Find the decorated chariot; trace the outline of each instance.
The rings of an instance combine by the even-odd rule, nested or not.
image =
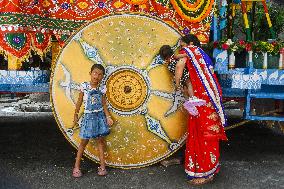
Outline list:
[[[194,33],[204,45],[209,42],[210,28],[216,26],[212,31],[218,31],[217,25],[217,18],[213,19],[214,11],[219,7],[219,3],[212,0],[194,0],[190,1],[182,0],[153,0],[149,1],[141,0],[72,0],[68,1],[56,0],[0,0],[0,30],[0,50],[5,58],[6,68],[0,71],[0,91],[11,93],[50,93],[54,115],[59,127],[67,140],[76,148],[79,143],[78,132],[81,126],[72,124],[72,119],[80,83],[89,79],[89,69],[93,63],[103,64],[106,69],[106,74],[102,83],[107,86],[107,99],[111,113],[116,121],[111,130],[111,134],[106,138],[106,161],[109,166],[124,168],[143,167],[157,162],[169,156],[182,146],[186,137],[186,114],[178,106],[185,100],[181,93],[175,91],[172,82],[172,77],[158,54],[159,48],[166,43],[176,49],[178,45],[178,40],[183,34]],[[232,54],[224,50],[215,50],[216,68],[226,97],[246,98],[245,118],[251,120],[270,120],[283,121],[284,117],[258,116],[250,114],[250,106],[251,98],[269,98],[282,99],[284,93],[280,91],[283,85],[284,77],[280,67],[271,69],[267,66],[261,69],[253,67],[253,56],[248,56],[248,62],[244,68],[237,68],[231,61]],[[51,68],[47,70],[23,70],[22,63],[29,61],[29,57],[36,55],[43,59],[48,52],[51,52],[52,60]],[[98,154],[94,140],[86,149],[86,156],[93,160],[98,161]],[[280,53],[279,66],[283,58]]]

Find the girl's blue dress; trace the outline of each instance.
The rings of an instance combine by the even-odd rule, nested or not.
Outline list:
[[[79,133],[80,138],[85,139],[95,138],[108,135],[110,133],[108,124],[107,123],[105,114],[103,110],[102,99],[103,95],[102,91],[97,88],[92,88],[89,82],[83,82],[80,87],[80,89],[84,94],[83,98],[84,104],[84,112],[83,117],[80,123],[81,128],[80,129],[80,135]]]

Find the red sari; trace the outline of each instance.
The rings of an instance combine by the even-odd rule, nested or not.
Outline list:
[[[210,71],[210,64],[208,59],[209,57],[199,48],[195,46],[189,46],[180,51],[188,55],[186,63],[186,67],[188,68],[193,90],[195,96],[206,101],[205,106],[197,107],[199,114],[198,116],[193,116],[189,115],[188,130],[188,137],[186,142],[185,161],[185,169],[188,179],[201,178],[207,178],[212,175],[216,174],[219,170],[219,140],[227,140],[224,130],[224,126],[226,121],[222,105],[221,92],[216,76]]]

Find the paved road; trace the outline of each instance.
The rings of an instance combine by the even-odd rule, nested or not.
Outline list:
[[[47,188],[70,189],[74,188],[91,189],[119,189],[124,188],[145,189],[172,189],[193,188],[187,185],[182,165],[176,165],[165,168],[159,164],[140,169],[127,170],[115,169],[109,169],[109,174],[105,177],[97,177],[96,170],[98,165],[87,159],[83,162],[84,177],[77,179],[71,178],[71,172],[74,161],[76,151],[64,138],[51,115],[35,117],[31,116],[25,117],[15,117],[12,119],[4,119],[0,118],[0,189],[43,189]],[[228,143],[222,143],[222,165],[220,174],[217,176],[214,182],[199,188],[227,189],[242,188],[284,188],[284,137],[273,134],[269,129],[261,128],[256,123],[252,123],[226,132],[230,140]]]

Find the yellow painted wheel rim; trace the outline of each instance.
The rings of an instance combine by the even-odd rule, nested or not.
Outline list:
[[[53,111],[59,127],[64,135],[73,146],[78,147],[80,141],[79,134],[79,125],[72,125],[75,104],[78,95],[79,83],[90,80],[89,72],[92,63],[102,63],[106,69],[106,74],[102,82],[107,88],[107,99],[110,111],[115,123],[111,128],[111,134],[106,137],[106,151],[105,155],[107,165],[122,168],[134,168],[147,166],[157,162],[169,156],[183,144],[186,137],[186,114],[174,104],[183,98],[181,94],[175,94],[172,82],[173,77],[169,72],[166,66],[162,64],[157,56],[159,48],[165,44],[176,45],[180,35],[175,29],[161,21],[145,15],[125,14],[119,14],[100,18],[90,23],[71,37],[61,52],[52,73],[51,94]],[[90,141],[85,150],[85,155],[94,161],[98,161],[98,151],[95,139]],[[79,113],[82,114],[83,107]]]

